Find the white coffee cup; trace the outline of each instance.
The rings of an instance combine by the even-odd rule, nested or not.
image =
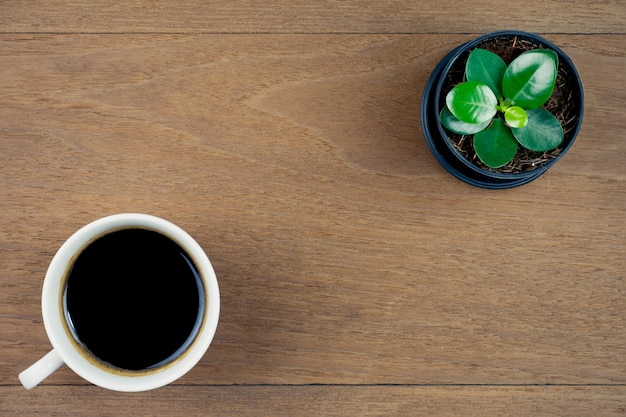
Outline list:
[[[126,213],[101,218],[79,229],[62,245],[51,261],[44,280],[42,295],[42,314],[46,331],[53,348],[50,352],[19,375],[20,382],[28,389],[33,388],[61,366],[65,364],[84,379],[103,388],[119,391],[142,391],[157,388],[173,382],[192,369],[203,356],[211,343],[217,327],[220,309],[220,298],[217,279],[210,261],[198,243],[187,233],[175,225],[158,217],[142,214]],[[198,314],[195,324],[186,341],[165,361],[141,370],[119,368],[99,359],[77,337],[64,300],[68,277],[78,256],[95,241],[113,232],[127,229],[140,229],[156,232],[174,242],[187,254],[199,276],[198,287]]]

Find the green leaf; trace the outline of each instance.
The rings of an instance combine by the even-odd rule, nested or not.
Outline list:
[[[512,128],[521,128],[526,126],[528,119],[527,114],[525,110],[518,106],[513,106],[508,108],[507,108],[504,114],[506,124]]]
[[[484,49],[477,48],[470,53],[466,65],[465,73],[467,81],[475,81],[484,83],[491,89],[498,98],[503,97],[502,88],[502,82],[504,74],[507,68],[506,64],[499,56],[492,52]]]
[[[520,144],[529,150],[538,151],[546,151],[554,149],[562,143],[564,136],[563,128],[557,118],[548,111],[542,108],[527,111],[528,122],[526,126],[521,128],[512,129],[512,133]]]
[[[558,65],[558,56],[554,51],[545,49],[535,49],[523,53],[511,62],[504,74],[502,86],[504,95],[513,104],[528,110],[537,108],[541,106],[548,100],[552,93],[556,82]]]
[[[486,122],[494,117],[497,111],[497,99],[489,87],[485,84],[473,81],[469,81],[457,85],[446,95],[446,103],[448,108],[455,117],[464,122],[469,123],[482,123]]]
[[[467,123],[460,120],[455,117],[450,111],[447,107],[444,107],[440,114],[440,120],[443,126],[450,131],[458,134],[465,135],[472,135],[486,128],[490,124],[491,120],[483,123],[475,124]]]
[[[518,149],[518,145],[510,130],[500,118],[495,118],[490,127],[474,135],[473,143],[474,149],[477,155],[484,164],[492,168],[497,168],[505,165],[513,159]]]

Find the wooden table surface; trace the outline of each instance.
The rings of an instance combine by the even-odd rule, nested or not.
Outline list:
[[[353,1],[245,0],[187,1],[0,1],[0,415],[160,416],[451,416],[624,416],[626,412],[626,162],[626,4],[621,0],[530,0],[515,8],[496,0]],[[169,387],[142,393],[118,393],[92,386],[64,367],[30,392],[20,386],[17,374],[51,349],[40,315],[41,288],[48,264],[61,243],[81,226],[102,216],[122,212],[143,212],[163,217],[186,229],[202,246],[215,266],[221,290],[222,314],[214,342],[198,366]],[[454,46],[496,29],[520,29],[541,34],[561,47],[577,65],[585,87],[585,118],[579,137],[569,153],[544,176],[520,188],[496,191],[478,189],[460,182],[439,166],[426,147],[420,125],[420,94],[433,67]]]

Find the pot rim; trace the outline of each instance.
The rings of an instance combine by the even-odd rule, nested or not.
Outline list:
[[[569,149],[573,145],[582,125],[584,110],[584,93],[581,78],[569,56],[553,43],[539,35],[529,32],[514,30],[502,30],[484,34],[456,47],[445,56],[436,66],[428,80],[422,98],[422,127],[427,137],[431,130],[438,132],[446,149],[461,165],[469,173],[452,172],[449,161],[441,162],[446,157],[427,142],[436,159],[451,173],[460,179],[471,184],[485,188],[511,188],[531,181],[544,173],[560,159]],[[503,36],[520,36],[540,43],[545,47],[553,50],[558,54],[560,59],[571,73],[575,82],[574,88],[577,92],[579,104],[579,116],[569,141],[563,148],[558,156],[545,164],[531,171],[516,173],[505,173],[484,169],[468,160],[455,149],[448,138],[448,134],[443,127],[439,119],[439,98],[445,82],[445,75],[462,55],[484,41]],[[430,120],[426,107],[435,112],[435,116]],[[429,101],[433,101],[433,106],[428,107]],[[479,180],[472,177],[472,175],[483,178]]]

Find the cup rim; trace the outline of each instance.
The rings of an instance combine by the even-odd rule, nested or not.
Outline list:
[[[96,385],[109,389],[120,391],[145,391],[166,385],[181,377],[199,362],[211,343],[217,328],[220,308],[220,299],[218,283],[213,267],[203,249],[187,232],[170,222],[159,217],[137,213],[120,213],[100,218],[80,228],[65,241],[54,256],[48,268],[44,281],[42,292],[42,311],[44,324],[49,340],[67,366],[84,379]],[[69,267],[82,248],[95,239],[107,233],[125,228],[143,228],[156,231],[175,241],[189,254],[199,271],[204,286],[206,299],[203,322],[194,340],[182,354],[171,362],[151,370],[137,372],[118,370],[102,365],[79,350],[78,344],[71,335],[68,329],[62,304],[65,278]]]

